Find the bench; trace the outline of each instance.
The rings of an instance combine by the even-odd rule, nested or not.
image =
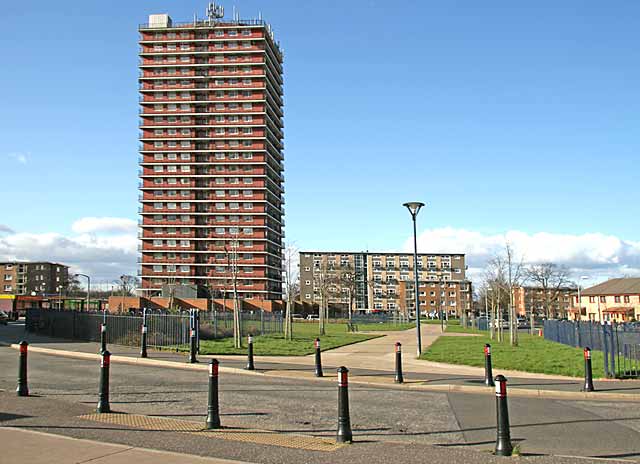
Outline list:
[[[347,331],[350,332],[356,332],[358,331],[358,327],[357,324],[351,322],[347,322]]]

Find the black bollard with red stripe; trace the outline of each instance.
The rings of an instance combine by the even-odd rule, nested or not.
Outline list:
[[[101,367],[99,391],[99,400],[97,408],[97,413],[110,413],[109,392],[109,381],[110,359],[110,352],[106,350],[101,353]]]
[[[395,380],[394,378],[395,383],[403,383],[402,359],[401,343],[396,341],[395,348]]]
[[[189,363],[198,363],[196,355],[197,349],[196,332],[195,328],[192,327],[190,331],[190,348]]]
[[[593,383],[592,372],[592,368],[591,351],[589,347],[585,347],[584,350],[585,374],[585,382],[583,391],[587,392],[591,392],[595,391]]]
[[[352,431],[350,421],[348,386],[348,374],[349,370],[346,367],[342,366],[337,370],[338,376],[338,427],[336,441],[339,443],[352,443]]]
[[[255,370],[254,361],[253,342],[253,338],[250,334],[248,337],[248,359],[247,364],[245,368],[247,370]]]
[[[27,377],[27,364],[28,346],[28,342],[22,340],[19,344],[19,359],[18,382],[16,392],[18,396],[29,396],[29,393]]]
[[[484,381],[485,385],[493,387],[495,386],[492,373],[491,345],[486,343],[484,347],[485,365],[485,377]]]
[[[510,428],[507,398],[507,379],[501,375],[495,377],[496,386],[497,428],[497,436],[495,450],[495,454],[499,456],[511,456],[513,449],[510,437]]]
[[[321,356],[320,339],[316,338],[314,342],[315,352],[315,376],[318,377],[323,377],[323,373],[321,361]]]
[[[219,362],[215,359],[211,359],[209,365],[209,378],[208,403],[206,425],[206,429],[215,429],[221,427],[219,412],[218,381]]]

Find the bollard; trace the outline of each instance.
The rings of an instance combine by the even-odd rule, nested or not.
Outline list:
[[[541,337],[543,336],[543,332],[542,328],[539,328],[538,331],[538,336]]]
[[[484,382],[486,386],[491,386],[491,387],[495,386],[492,373],[491,344],[485,344],[484,348],[485,364],[485,377]]]
[[[349,408],[348,385],[348,369],[342,365],[337,371],[338,373],[338,428],[336,441],[339,443],[352,443],[352,433],[350,421]]]
[[[146,358],[148,357],[147,348],[147,326],[146,326],[143,321],[143,324],[141,328],[141,350],[140,354],[141,358]]]
[[[497,425],[497,437],[495,450],[495,454],[499,456],[511,456],[513,449],[510,437],[510,430],[508,409],[507,400],[507,380],[503,375],[499,375],[495,378],[496,386]]]
[[[101,325],[100,335],[101,351],[102,352],[106,351],[107,349],[107,342],[106,338],[107,334],[107,328],[106,323],[103,322]]]
[[[254,365],[253,364],[253,338],[250,334],[247,338],[247,367],[245,367],[246,370],[251,371],[255,370],[256,369]]]
[[[585,372],[585,382],[583,391],[587,392],[591,392],[595,391],[593,383],[592,372],[591,350],[588,346],[584,348]]]
[[[28,343],[25,341],[21,341],[19,344],[19,362],[18,379],[18,383],[16,391],[18,396],[29,396],[29,392],[27,378],[27,365]]]
[[[99,400],[97,408],[97,413],[110,413],[109,394],[109,380],[110,358],[110,352],[106,350],[101,353],[101,365],[99,392]]]
[[[321,362],[321,358],[320,339],[316,338],[314,342],[315,350],[315,376],[318,377],[323,377],[323,372]]]
[[[189,363],[197,363],[196,352],[197,351],[196,344],[196,338],[195,329],[191,327],[190,334],[190,348]]]
[[[209,378],[208,401],[206,425],[206,429],[215,429],[221,427],[219,412],[218,383],[219,362],[215,359],[211,359],[209,365]]]
[[[396,341],[395,348],[395,383],[403,383],[402,360],[401,343]]]

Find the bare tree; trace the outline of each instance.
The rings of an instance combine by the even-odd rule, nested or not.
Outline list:
[[[118,282],[119,288],[119,292],[127,296],[133,296],[136,288],[140,287],[140,280],[136,276],[128,275],[121,275]]]
[[[283,252],[284,256],[283,265],[284,269],[283,269],[285,285],[286,297],[285,326],[285,340],[293,340],[293,320],[292,309],[296,295],[299,291],[299,270],[294,261],[298,253],[298,249],[291,244],[285,244]]]
[[[559,297],[561,293],[561,289],[570,285],[569,273],[566,267],[557,265],[549,262],[538,264],[533,264],[527,267],[526,272],[527,278],[541,288],[543,292],[542,302],[543,308],[548,319],[559,314],[562,317],[563,308],[559,301]],[[553,302],[558,302],[558,314],[554,314],[553,307]]]
[[[169,276],[167,285],[168,285],[169,296],[168,311],[173,312],[175,308],[174,309],[175,301],[176,279],[175,277],[170,277]]]
[[[342,292],[348,292],[348,318],[351,323],[357,287],[357,278],[354,266],[348,265],[341,267],[338,279],[338,284]]]
[[[233,298],[233,319],[234,323],[233,327],[234,339],[234,344],[235,348],[242,348],[242,340],[240,314],[241,311],[237,288],[238,272],[238,250],[239,242],[238,244],[237,233],[231,242],[230,250],[228,250],[225,244],[225,249],[227,257],[228,267],[230,268],[230,272],[232,284]]]
[[[335,275],[324,260],[323,260],[318,267],[314,268],[313,276],[314,292],[317,290],[320,294],[319,317],[319,334],[323,336],[326,334],[325,325],[328,314],[328,301],[332,292],[331,290],[335,285]]]
[[[524,277],[524,271],[523,258],[517,259],[515,250],[507,240],[503,252],[496,255],[489,261],[486,274],[486,280],[495,295],[495,300],[497,304],[498,318],[497,323],[498,327],[498,340],[503,342],[502,314],[501,305],[503,297],[506,304],[509,324],[510,340],[511,345],[517,346],[518,342],[517,319],[513,296],[513,289],[520,285]],[[492,323],[496,320],[492,318]]]

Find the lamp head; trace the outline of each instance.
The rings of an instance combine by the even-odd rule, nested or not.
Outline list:
[[[403,204],[410,212],[413,217],[417,216],[417,215],[422,207],[426,205],[425,204],[421,202],[408,202]]]

